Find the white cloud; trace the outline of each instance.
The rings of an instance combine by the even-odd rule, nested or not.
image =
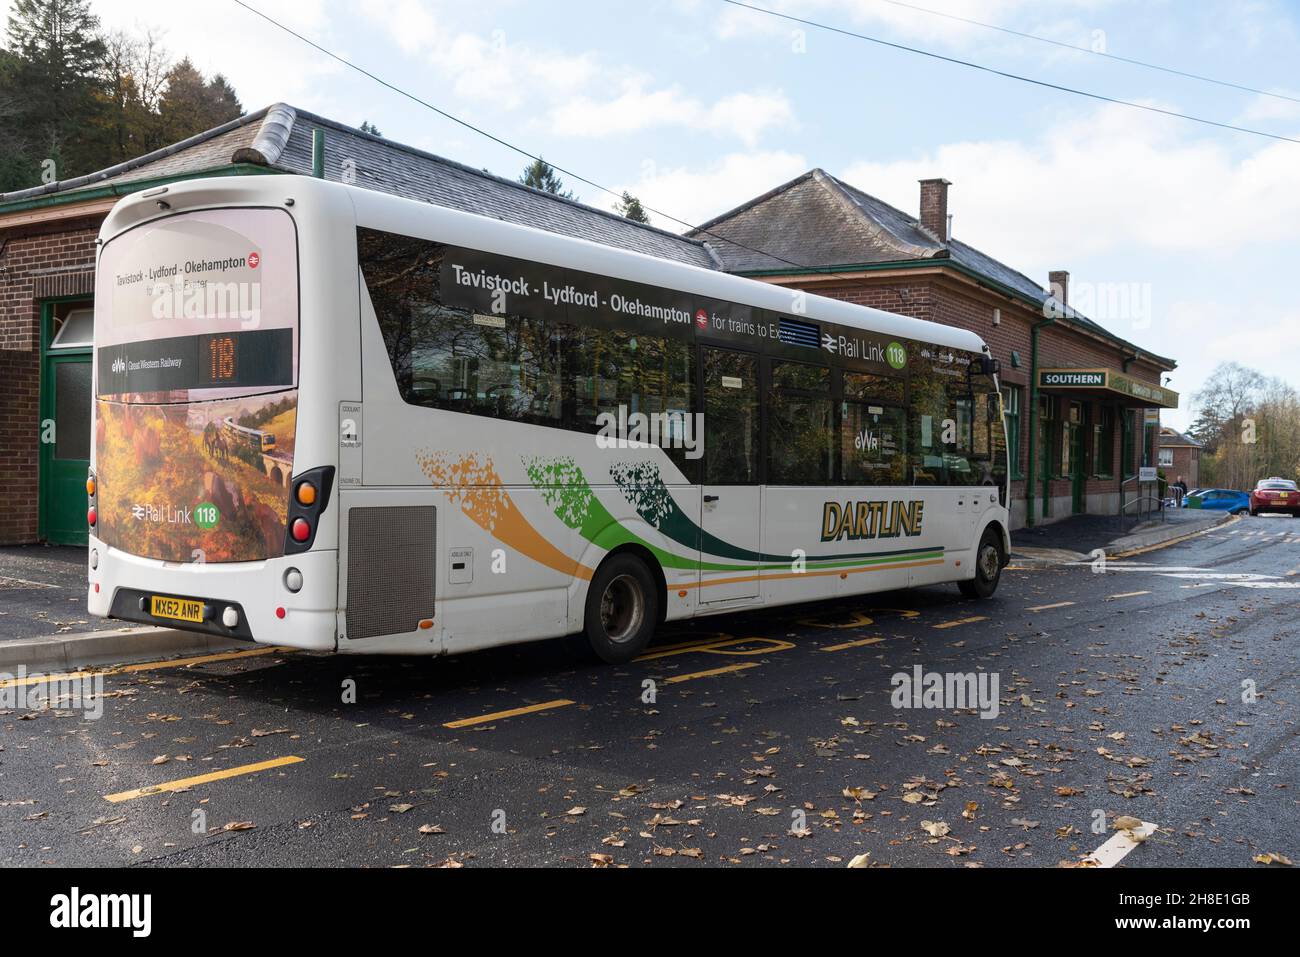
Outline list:
[[[364,0],[361,12],[374,24],[380,27],[406,55],[419,56],[451,81],[453,92],[460,98],[515,110],[533,95],[552,99],[569,94],[591,82],[598,73],[597,57],[592,51],[570,54],[516,43],[506,30],[496,28],[484,34],[446,29],[428,3],[406,0]]]
[[[187,55],[207,76],[220,71],[232,83],[246,110],[253,111],[278,100],[308,107],[322,80],[346,69],[252,13],[233,5],[216,16],[208,0],[176,0],[143,8],[137,0],[95,0],[92,7],[106,29],[138,32],[154,27],[162,31],[162,44],[174,59]],[[254,6],[290,28],[329,47],[335,46],[325,0],[257,0]]]
[[[434,46],[442,35],[437,19],[427,4],[414,0],[362,0],[361,12],[373,22],[383,25],[400,50],[409,55]]]
[[[1189,424],[1190,398],[1218,361],[1231,358],[1269,374],[1294,378],[1300,346],[1300,315],[1278,285],[1300,214],[1300,192],[1295,189],[1296,145],[1206,134],[1175,120],[1155,117],[1109,105],[1077,120],[1059,122],[1028,142],[997,140],[951,143],[902,161],[860,161],[841,170],[842,179],[915,215],[918,204],[918,179],[941,175],[953,182],[948,199],[956,236],[1044,284],[1049,269],[1070,269],[1077,292],[1089,285],[1141,284],[1150,292],[1150,311],[1129,316],[1092,313],[1115,333],[1179,361],[1171,386],[1184,394],[1182,408],[1165,415],[1177,428]]]
[[[693,224],[699,224],[762,193],[806,171],[810,165],[803,155],[782,151],[731,153],[718,158],[704,168],[694,169],[683,167],[659,168],[653,164],[646,164],[637,182],[618,186],[619,191],[626,189],[645,204]],[[685,230],[680,223],[650,214],[655,225],[675,231]]]
[[[895,3],[888,0],[762,0],[753,4],[799,18],[863,32],[866,27],[885,28],[890,36],[956,47],[978,41],[984,50],[997,33],[963,20],[971,20],[1048,35],[1057,40],[1082,45],[1090,43],[1090,28],[1073,21],[1076,13],[1105,5],[1108,0],[1062,0],[1049,4],[1036,0],[905,0]],[[797,29],[827,37],[831,35],[794,22],[728,4],[719,14],[715,29],[722,39],[753,34],[788,35]],[[1033,26],[1026,28],[1022,18],[1033,15]]]
[[[591,81],[598,72],[595,54],[588,52],[572,55],[539,50],[511,44],[502,33],[498,32],[487,38],[470,33],[460,33],[448,42],[436,46],[428,55],[430,62],[452,79],[454,92],[461,97],[510,109],[519,108],[531,94],[550,98],[564,95]]]
[[[677,125],[719,135],[733,136],[752,147],[767,127],[788,125],[793,122],[793,109],[785,95],[780,91],[732,94],[708,105],[686,94],[677,86],[647,91],[641,79],[629,83],[622,93],[611,99],[599,100],[585,96],[577,97],[556,107],[550,114],[549,127],[559,135],[595,137],[624,134],[661,126]]]
[[[913,158],[890,162],[859,161],[842,170],[845,180],[914,214],[917,203],[917,179],[941,175],[953,182],[949,204],[956,236],[1036,275],[1050,268],[1068,268],[1071,261],[1103,253],[1124,264],[1134,251],[1222,256],[1244,246],[1291,240],[1300,214],[1300,192],[1295,189],[1295,145],[1287,143],[1264,143],[1244,152],[1229,150],[1224,141],[1192,138],[1181,121],[1160,118],[1116,106],[1106,106],[1080,119],[1060,122],[1029,142],[995,140],[952,143]]]

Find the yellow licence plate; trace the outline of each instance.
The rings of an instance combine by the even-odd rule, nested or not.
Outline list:
[[[151,612],[154,616],[199,623],[203,621],[204,604],[200,601],[189,600],[158,596],[151,596]]]

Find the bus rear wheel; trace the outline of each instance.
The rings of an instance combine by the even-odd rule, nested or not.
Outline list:
[[[958,585],[962,595],[968,598],[987,599],[994,594],[999,584],[1003,566],[1001,544],[995,532],[990,528],[984,533],[977,550],[975,561],[975,578],[968,580],[959,581]]]
[[[659,596],[655,581],[645,563],[632,555],[622,554],[614,556],[601,565],[592,579],[586,601],[584,629],[592,651],[606,663],[621,664],[630,661],[643,651],[655,632],[659,611]]]

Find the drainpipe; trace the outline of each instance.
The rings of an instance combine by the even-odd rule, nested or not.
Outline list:
[[[1031,328],[1031,360],[1029,402],[1029,445],[1026,478],[1027,511],[1026,518],[1026,527],[1035,526],[1035,486],[1037,459],[1037,430],[1039,414],[1038,368],[1039,364],[1039,336],[1040,328],[1056,323],[1056,317],[1052,316],[1034,324]],[[1043,495],[1045,502],[1050,492],[1049,479],[1045,475]]]
[[[323,129],[314,128],[312,138],[312,177],[322,179],[326,176],[324,172],[325,160],[325,134]]]

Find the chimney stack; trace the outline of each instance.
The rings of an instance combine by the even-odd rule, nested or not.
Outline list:
[[[950,218],[948,212],[948,188],[951,182],[941,178],[920,180],[920,212],[919,219],[921,226],[942,242],[947,242],[950,237]]]
[[[1058,300],[1062,305],[1068,305],[1069,280],[1070,272],[1062,270],[1049,271],[1049,290],[1052,296]]]

